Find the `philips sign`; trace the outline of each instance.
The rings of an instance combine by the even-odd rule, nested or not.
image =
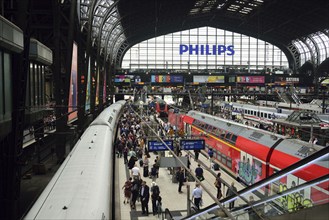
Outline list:
[[[189,45],[181,44],[179,47],[179,51],[180,55],[187,53],[191,55],[220,55],[225,54],[229,56],[230,56],[234,55],[235,51],[234,50],[234,46],[232,45],[224,46],[226,45]]]

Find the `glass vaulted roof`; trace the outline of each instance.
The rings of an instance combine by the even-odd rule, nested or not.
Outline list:
[[[94,47],[97,43],[97,47],[101,49],[100,53],[103,53],[107,56],[113,56],[110,58],[114,59],[120,47],[126,38],[124,34],[123,29],[120,22],[120,17],[117,11],[116,5],[116,1],[110,0],[80,0],[80,21],[82,29],[86,29],[88,32],[89,26],[87,25],[91,24],[91,40]]]

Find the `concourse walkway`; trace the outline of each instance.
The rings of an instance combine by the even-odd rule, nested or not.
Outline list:
[[[173,183],[169,168],[159,168],[159,178],[156,179],[156,183],[160,189],[160,195],[162,198],[162,210],[169,209],[172,215],[175,219],[179,219],[188,215],[187,209],[189,200],[191,200],[192,192],[195,187],[195,181],[191,182],[186,182],[182,189],[183,193],[178,193],[178,183]],[[150,197],[149,206],[149,216],[142,215],[141,203],[137,201],[135,210],[131,209],[129,204],[124,204],[124,193],[122,189],[125,182],[130,176],[130,171],[124,163],[124,158],[116,158],[116,189],[121,189],[116,191],[115,197],[116,203],[116,209],[121,211],[115,215],[121,219],[162,219],[162,216],[153,216],[152,211],[152,203]],[[216,197],[217,190],[214,185],[215,179],[215,175],[219,172],[209,168],[210,164],[209,160],[202,154],[200,154],[198,163],[193,158],[194,155],[191,156],[190,161],[191,162],[190,169],[193,173],[199,162],[204,171],[204,175],[205,179],[202,183],[202,188],[207,188]],[[233,180],[238,191],[245,188],[226,173],[222,172],[221,179],[230,184]],[[215,203],[215,202],[204,189],[203,192],[203,206],[201,209]],[[156,155],[152,152],[150,152],[150,166],[153,165]],[[146,178],[141,178],[146,181],[147,185],[151,188],[152,179],[148,177]],[[222,192],[224,199],[226,195],[227,187],[222,184]],[[187,185],[190,185],[190,192],[188,198],[188,189]],[[184,157],[189,152],[183,152]],[[141,173],[142,175],[142,167],[140,167]]]

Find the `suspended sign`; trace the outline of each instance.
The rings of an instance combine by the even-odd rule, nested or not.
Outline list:
[[[205,149],[205,141],[201,139],[200,140],[196,140],[193,139],[189,140],[180,140],[180,146],[182,150],[198,150]]]
[[[148,141],[148,150],[151,151],[164,151],[168,150],[167,145],[172,151],[173,149],[173,141],[171,140],[164,140],[165,144],[163,142],[159,141]]]

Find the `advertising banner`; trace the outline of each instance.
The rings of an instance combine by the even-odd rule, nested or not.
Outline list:
[[[252,84],[259,83],[265,83],[265,76],[237,76],[237,82],[240,83],[248,83]]]
[[[183,83],[184,81],[184,79],[182,75],[152,75],[151,78],[151,82],[154,83]]]
[[[193,82],[202,83],[224,83],[225,81],[225,77],[223,76],[210,76],[200,75],[197,75],[193,76]]]
[[[78,93],[77,84],[77,51],[77,45],[74,41],[73,45],[72,58],[71,70],[70,89],[69,95],[68,112],[73,112],[68,115],[68,122],[70,122],[75,119],[77,118],[77,104],[78,106],[77,99],[77,91]]]

